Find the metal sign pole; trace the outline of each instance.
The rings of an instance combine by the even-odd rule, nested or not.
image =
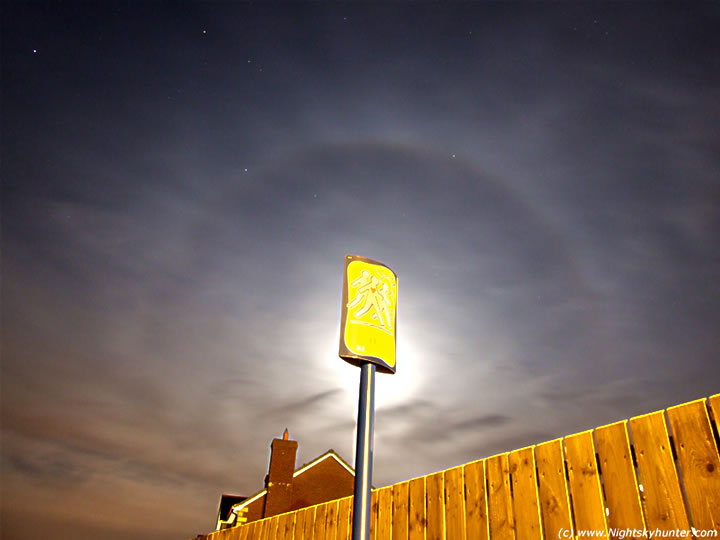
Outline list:
[[[375,363],[363,362],[361,368],[361,374],[359,398],[354,490],[353,513],[352,540],[367,540],[369,536],[372,471],[373,457],[374,406]]]
[[[346,255],[344,271],[339,356],[353,365],[361,368],[356,448],[352,531],[352,540],[368,540],[370,528],[374,417],[374,388],[376,371],[393,374],[396,370],[397,284],[397,276],[389,267],[375,260],[354,255]]]

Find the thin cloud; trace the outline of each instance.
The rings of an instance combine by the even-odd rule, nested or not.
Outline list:
[[[341,393],[342,389],[334,389],[325,391],[291,402],[284,404],[279,407],[274,408],[263,414],[263,416],[272,417],[280,419],[288,418],[288,421],[293,418],[299,415],[306,415],[316,410],[331,398]]]

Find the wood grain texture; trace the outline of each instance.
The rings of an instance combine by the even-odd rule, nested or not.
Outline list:
[[[257,540],[268,540],[269,526],[269,518],[259,520],[256,536]]]
[[[409,483],[408,481],[394,485],[392,493],[392,540],[408,540],[409,502]],[[384,510],[381,506],[381,512]]]
[[[562,531],[568,531],[572,529],[569,494],[566,478],[566,469],[561,438],[535,446],[535,453],[538,476],[539,491],[544,537],[549,540],[558,538]]]
[[[303,530],[303,540],[313,540],[314,536],[315,516],[316,510],[316,506],[306,508],[304,519]]]
[[[376,537],[379,539],[384,539],[389,540],[391,537],[394,517],[393,514],[393,486],[389,486],[378,489],[377,494],[378,507],[377,522],[377,532]]]
[[[466,538],[469,540],[488,540],[489,536],[489,524],[487,516],[487,506],[486,487],[485,464],[485,460],[480,460],[465,465],[463,473],[465,486],[465,508]]]
[[[304,540],[304,532],[305,518],[307,510],[305,509],[301,509],[296,512],[296,517],[294,525],[293,540]]]
[[[336,540],[350,540],[351,536],[350,532],[351,530],[351,517],[352,497],[346,497],[338,501],[338,517],[337,519],[338,523]]]
[[[427,498],[426,505],[426,513],[427,521],[426,540],[445,540],[444,507],[443,472],[439,472],[426,476],[426,494]]]
[[[603,481],[606,504],[609,511],[608,522],[609,528],[621,530],[631,529],[644,530],[645,526],[640,494],[630,444],[626,420],[609,425],[596,428],[595,435],[600,466]],[[611,538],[617,538],[611,534]]]
[[[297,512],[290,512],[280,516],[280,521],[278,521],[278,535],[277,533],[278,540],[293,540],[293,532],[295,529],[295,519],[297,519]]]
[[[227,529],[223,529],[217,537],[218,539],[223,540],[237,540],[237,532],[239,532],[237,527]]]
[[[282,515],[279,515],[272,518],[270,525],[269,540],[278,540],[281,538],[280,533],[280,520],[282,519]]]
[[[569,436],[564,439],[572,503],[573,505],[576,531],[597,531],[604,531],[604,536],[595,536],[595,538],[607,538],[606,514],[599,474],[597,466],[595,449],[592,431],[586,431],[581,433]]]
[[[254,521],[242,527],[247,529],[244,537],[248,540],[255,540],[258,536],[259,528],[258,530],[259,525],[259,521]]]
[[[258,540],[261,538],[263,526],[263,520],[258,520],[254,522],[254,526],[249,532],[248,536],[249,540]]]
[[[695,529],[720,530],[720,460],[705,400],[699,400],[686,404],[669,408],[667,412],[677,456],[677,460],[681,475],[686,497],[688,509]]]
[[[325,540],[326,526],[327,510],[328,506],[327,503],[316,505],[315,516],[313,531],[313,540]]]
[[[508,454],[506,453],[487,458],[486,464],[489,526],[491,540],[514,540],[515,536],[509,471]]]
[[[409,513],[408,536],[409,540],[425,540],[426,516],[426,502],[425,477],[421,477],[410,480],[409,485]]]
[[[517,540],[542,540],[542,530],[539,499],[537,484],[535,460],[533,446],[514,451],[509,454],[509,462],[510,474],[513,487],[513,512],[515,524],[515,532]]]
[[[276,540],[279,538],[280,524],[280,515],[271,518],[269,527],[268,540]]]
[[[449,469],[444,472],[445,510],[446,537],[458,540],[466,540],[465,515],[465,503],[464,488],[463,467],[460,466]]]
[[[328,502],[327,505],[326,530],[325,536],[325,540],[336,540],[337,534],[337,522],[338,500]]]
[[[376,540],[379,538],[376,532],[377,528],[378,508],[378,495],[377,490],[372,490],[371,495],[371,501],[370,524],[368,538],[368,540]]]
[[[670,444],[667,427],[663,410],[654,413],[632,418],[629,424],[639,472],[639,482],[643,487],[645,520],[649,529],[672,530],[678,529],[687,530],[689,525]]]

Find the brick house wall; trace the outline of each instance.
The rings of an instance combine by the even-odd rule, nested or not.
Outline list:
[[[270,465],[265,488],[234,507],[244,524],[271,516],[352,495],[354,487],[354,472],[334,451],[330,450],[309,463],[296,470],[295,465],[298,442],[290,439],[286,429],[282,439],[272,439]]]

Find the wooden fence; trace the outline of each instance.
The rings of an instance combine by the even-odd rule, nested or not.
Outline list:
[[[720,422],[720,397],[714,396],[540,444],[487,458],[372,491],[371,540],[514,540],[579,538],[586,534],[596,538],[628,538],[652,532],[653,536],[664,536],[662,530],[681,537],[720,537],[720,462],[717,426]],[[210,534],[207,540],[346,540],[350,538],[352,498],[348,497]]]

